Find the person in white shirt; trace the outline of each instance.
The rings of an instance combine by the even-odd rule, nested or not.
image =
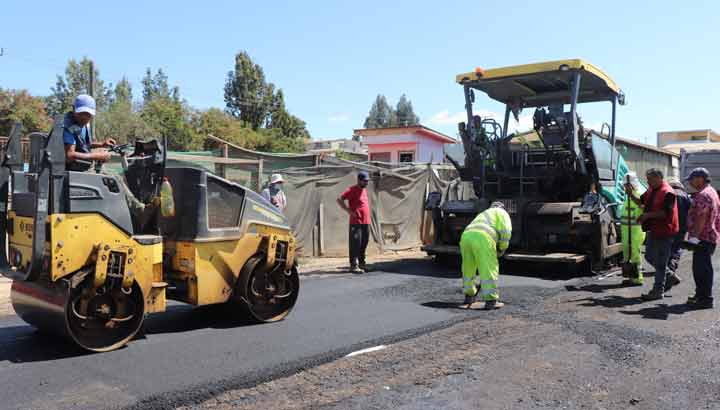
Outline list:
[[[268,187],[263,190],[261,194],[263,197],[271,203],[282,212],[283,212],[286,207],[287,203],[286,197],[282,189],[282,184],[285,182],[281,174],[272,174],[270,180]]]

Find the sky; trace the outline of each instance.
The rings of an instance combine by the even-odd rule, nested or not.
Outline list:
[[[463,114],[462,88],[454,82],[455,75],[482,67],[487,68],[566,58],[583,58],[600,67],[614,79],[626,93],[628,104],[618,110],[618,135],[654,145],[657,131],[712,128],[720,132],[720,1],[615,1],[593,2],[567,1],[404,1],[278,1],[260,2],[232,1],[142,1],[63,3],[42,0],[28,1],[9,0],[3,4],[0,28],[0,88],[27,89],[33,94],[47,95],[69,59],[93,58],[104,82],[115,83],[125,75],[133,84],[135,97],[140,97],[140,81],[147,67],[163,69],[188,103],[197,108],[224,107],[223,88],[227,72],[233,68],[235,53],[245,49],[264,70],[267,80],[284,90],[288,110],[303,119],[314,139],[345,138],[362,125],[376,94],[385,94],[392,105],[406,93],[424,125],[454,136]],[[609,104],[595,104],[580,111],[586,123],[594,125],[609,121]],[[491,113],[504,112],[499,103],[478,96],[475,109]]]

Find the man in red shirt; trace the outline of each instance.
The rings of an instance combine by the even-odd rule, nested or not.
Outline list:
[[[371,220],[368,197],[366,188],[370,177],[366,171],[359,171],[357,178],[357,184],[350,187],[336,200],[339,206],[349,214],[349,246],[350,272],[355,273],[364,273],[366,269],[365,256],[367,246],[369,239],[369,225]]]
[[[696,286],[695,296],[688,298],[688,305],[698,308],[713,308],[713,298],[712,293],[714,273],[712,263],[712,256],[716,248],[717,243],[720,238],[720,202],[717,193],[709,183],[711,182],[708,170],[704,168],[695,168],[686,179],[697,192],[693,196],[693,201],[688,214],[688,242],[694,244],[695,248],[693,253],[692,268]]]

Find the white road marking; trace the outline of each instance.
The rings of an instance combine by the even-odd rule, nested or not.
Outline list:
[[[382,350],[388,347],[384,345],[381,345],[373,347],[364,349],[352,352],[344,357],[351,357],[356,356],[362,354],[369,353]]]

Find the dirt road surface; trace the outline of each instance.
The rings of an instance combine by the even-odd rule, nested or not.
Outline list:
[[[469,319],[446,329],[436,331],[367,353],[345,358],[252,388],[230,391],[199,404],[179,407],[183,410],[235,410],[264,408],[287,409],[652,409],[720,409],[720,317],[717,310],[690,310],[684,303],[692,288],[692,280],[686,280],[660,302],[642,302],[638,297],[642,288],[620,288],[618,277],[601,280],[586,280],[563,289],[549,289],[537,293],[537,299],[513,303],[515,296],[512,290],[503,294],[512,303],[505,309]],[[440,300],[426,305],[434,309],[446,309],[451,300]],[[686,259],[683,268],[683,277],[690,277]]]
[[[324,261],[307,264],[299,302],[289,319],[276,324],[256,326],[218,315],[218,310],[172,304],[166,313],[149,316],[143,334],[123,349],[105,354],[85,354],[58,338],[37,332],[12,315],[0,320],[0,409],[158,409],[213,410],[270,408],[287,409],[720,409],[720,318],[717,310],[690,310],[683,304],[692,289],[687,258],[680,272],[686,280],[662,301],[643,302],[637,297],[644,289],[619,287],[620,278],[564,278],[560,271],[550,277],[503,275],[500,281],[502,298],[509,303],[505,309],[489,312],[457,309],[462,298],[457,268],[443,268],[420,256],[404,255],[401,260],[376,260],[372,274],[350,275]]]

